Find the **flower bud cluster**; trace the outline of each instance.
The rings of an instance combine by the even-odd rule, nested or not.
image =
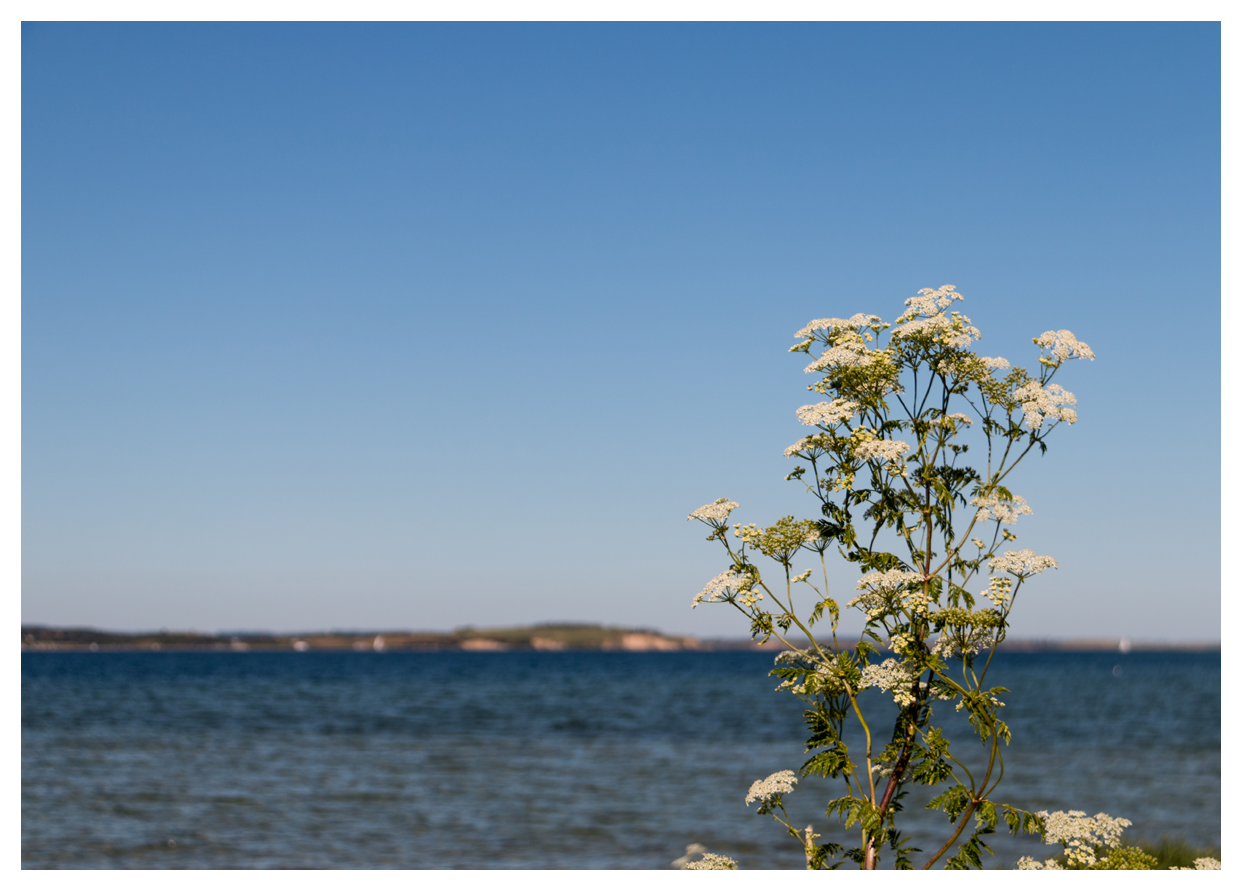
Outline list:
[[[980,596],[989,600],[999,609],[1004,609],[1011,599],[1013,583],[1011,579],[1003,577],[994,577],[989,580],[988,588],[981,592]]]

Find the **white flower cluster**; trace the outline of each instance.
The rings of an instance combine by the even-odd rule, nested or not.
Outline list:
[[[1051,384],[1046,389],[1037,381],[1031,381],[1014,391],[1014,399],[1021,404],[1026,425],[1032,432],[1040,430],[1045,420],[1060,421],[1073,425],[1077,419],[1076,410],[1070,406],[1076,405],[1076,397],[1057,384]]]
[[[859,607],[872,619],[878,618],[890,609],[895,595],[899,595],[898,599],[901,605],[915,607],[925,606],[926,596],[921,589],[911,592],[910,588],[916,585],[921,585],[923,578],[922,574],[898,570],[888,570],[883,572],[872,572],[861,577],[856,585],[856,589],[864,592],[847,603],[847,608]]]
[[[830,402],[826,401],[811,405],[805,405],[799,408],[796,413],[798,419],[802,424],[810,426],[816,425],[827,428],[832,427],[845,420],[852,418],[859,410],[858,404],[849,400],[838,398]]]
[[[873,687],[892,694],[895,703],[904,709],[914,702],[913,686],[917,677],[909,665],[890,658],[879,664],[871,664],[862,669],[859,689],[865,689]]]
[[[786,679],[774,689],[778,691],[788,690],[798,695],[806,693],[808,680],[814,678],[820,690],[827,691],[835,695],[845,691],[845,687],[840,678],[829,666],[824,664],[811,652],[795,649],[781,651],[776,656],[774,661],[776,665],[789,664],[806,669],[807,675],[805,680]]]
[[[1024,549],[1017,551],[1007,551],[1000,557],[992,559],[989,563],[990,568],[995,572],[1005,572],[1021,577],[1042,573],[1047,568],[1059,568],[1056,560],[1049,556],[1038,556],[1030,549]]]
[[[896,462],[902,455],[910,449],[909,444],[901,441],[876,439],[862,442],[856,445],[854,449],[854,456],[860,460],[868,461],[875,460],[887,462]]]
[[[920,315],[932,316],[940,312],[949,306],[955,301],[964,299],[963,295],[956,292],[954,285],[945,285],[938,289],[925,288],[920,290],[917,295],[906,300],[905,304],[908,308],[901,318],[914,318]]]
[[[783,650],[776,655],[774,659],[774,664],[791,663],[800,661],[807,662],[814,661],[810,653],[796,648]]]
[[[761,803],[767,803],[776,795],[792,792],[797,781],[797,775],[792,770],[784,770],[772,774],[765,779],[754,782],[750,788],[746,798],[746,804],[749,805],[757,801]]]
[[[943,315],[936,315],[926,318],[915,318],[893,329],[891,339],[911,338],[919,336],[928,337],[951,348],[960,349],[969,348],[974,340],[980,340],[981,334],[977,328],[964,323],[970,320],[960,317],[949,318]]]
[[[700,860],[687,861],[680,868],[684,870],[737,870],[737,864],[733,859],[716,853],[705,852]]]
[[[697,509],[687,516],[688,520],[697,519],[712,524],[724,524],[731,512],[737,508],[738,504],[724,497]]]
[[[826,434],[820,433],[804,437],[792,444],[783,451],[786,457],[816,452],[826,451],[831,442]]]
[[[873,572],[866,574],[860,578],[856,585],[856,590],[867,590],[879,592],[895,592],[911,585],[922,583],[923,577],[921,573],[899,570],[889,570],[882,572]]]
[[[942,634],[929,648],[932,655],[944,657],[963,656],[973,655],[979,652],[986,646],[991,644],[993,639],[993,629],[986,627],[972,627],[965,630],[960,629],[953,633]]]
[[[692,608],[704,602],[719,602],[750,593],[754,583],[753,579],[749,576],[738,573],[732,570],[728,570],[713,578],[700,593],[695,596],[692,602]],[[759,592],[753,599],[761,599],[763,593]]]
[[[1037,815],[1044,820],[1045,829],[1043,838],[1046,844],[1063,844],[1068,862],[1072,865],[1089,866],[1096,862],[1095,851],[1099,848],[1114,848],[1119,844],[1121,832],[1132,823],[1125,818],[1113,818],[1103,812],[1088,818],[1083,811],[1053,812],[1040,811]]]
[[[1081,342],[1067,329],[1057,331],[1047,331],[1032,341],[1050,354],[1048,358],[1058,365],[1070,358],[1079,358],[1094,360],[1095,354],[1086,343]]]
[[[1010,368],[1010,362],[1002,357],[979,357],[980,362],[986,367],[992,370],[1002,370]]]
[[[992,492],[984,497],[976,497],[972,499],[971,504],[980,508],[976,516],[977,521],[982,522],[992,519],[1008,525],[1014,524],[1020,515],[1028,515],[1034,512],[1021,496],[1016,496],[1011,500],[1005,500],[996,492]]]
[[[885,353],[881,350],[869,350],[860,339],[846,341],[833,346],[825,351],[803,369],[807,374],[835,368],[854,368],[865,367],[874,363]]]
[[[831,318],[816,319],[810,322],[796,333],[795,337],[804,338],[813,337],[816,331],[830,333],[835,330],[848,329],[856,330],[863,327],[867,327],[877,324],[882,320],[878,316],[862,313],[857,313],[849,319]]]
[[[973,425],[973,419],[967,415],[959,412],[945,415],[930,422],[931,424],[950,428],[951,429],[956,429],[956,424],[961,423],[969,425]]]
[[[1193,867],[1170,867],[1171,870],[1191,871],[1194,870],[1221,870],[1221,861],[1210,857],[1198,858],[1193,861]]]

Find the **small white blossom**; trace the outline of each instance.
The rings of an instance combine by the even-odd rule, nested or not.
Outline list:
[[[1021,870],[1063,870],[1064,868],[1055,859],[1051,859],[1041,862],[1034,859],[1028,856],[1024,856],[1019,859],[1017,863],[1017,868]]]
[[[791,583],[798,583],[807,581],[810,577],[813,571],[809,569],[791,578]]]
[[[1038,556],[1030,549],[1023,549],[1018,551],[1007,551],[1001,556],[990,561],[989,565],[993,572],[1003,572],[1023,577],[1040,573],[1049,568],[1059,568],[1056,560],[1049,556]]]
[[[804,405],[797,410],[796,415],[798,419],[802,424],[810,426],[832,427],[855,416],[859,409],[859,405],[853,401],[837,398],[830,402],[826,401],[811,405]]]
[[[754,581],[750,576],[741,574],[730,569],[713,578],[700,593],[695,596],[692,602],[692,608],[704,602],[720,602],[749,593],[753,587]],[[759,593],[757,599],[761,599],[763,594]]]
[[[1088,345],[1080,341],[1067,329],[1057,331],[1046,331],[1033,342],[1049,352],[1049,356],[1057,365],[1070,358],[1082,358],[1094,361],[1095,355]]]
[[[888,462],[896,462],[904,452],[909,451],[910,447],[908,443],[895,440],[884,440],[878,439],[861,442],[854,447],[854,456],[860,460],[868,461],[877,460]]]
[[[937,425],[952,428],[958,423],[973,425],[973,419],[964,413],[951,413],[930,421],[931,425]]]
[[[685,862],[680,868],[684,870],[737,870],[737,863],[733,859],[716,853],[704,852],[701,860]]]
[[[1191,871],[1196,870],[1221,870],[1221,861],[1210,857],[1194,859],[1192,867],[1170,867],[1171,870]]]
[[[1038,381],[1031,381],[1014,391],[1013,398],[1021,404],[1026,426],[1033,432],[1040,430],[1045,420],[1060,421],[1070,424],[1076,423],[1077,415],[1076,410],[1070,407],[1076,405],[1076,397],[1056,383],[1043,388]]]
[[[687,520],[696,519],[713,524],[723,524],[728,518],[731,512],[737,508],[738,504],[725,498],[721,498],[709,504],[702,506],[688,515]]]
[[[976,517],[977,521],[983,522],[989,519],[996,520],[1008,525],[1012,525],[1020,515],[1028,515],[1034,512],[1021,496],[1016,496],[1011,500],[1005,500],[996,492],[991,492],[986,496],[973,498],[970,505],[980,507]]]
[[[753,783],[746,797],[746,804],[749,805],[755,802],[766,803],[779,794],[791,793],[797,781],[797,775],[792,770],[784,770],[772,774],[765,779]]]
[[[1010,368],[1010,362],[1006,359],[1002,357],[979,357],[980,362],[986,367],[992,370],[1002,370]]]

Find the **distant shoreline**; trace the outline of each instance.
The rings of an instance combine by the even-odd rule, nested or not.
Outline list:
[[[21,648],[23,652],[73,651],[272,652],[280,651],[309,652],[469,651],[474,652],[525,651],[581,651],[586,650],[647,652],[777,651],[786,648],[776,640],[760,645],[747,638],[710,639],[664,634],[650,629],[578,624],[550,624],[486,629],[469,627],[446,633],[406,631],[318,632],[303,634],[242,633],[230,635],[164,631],[140,633],[113,632],[81,627],[22,626]],[[1122,638],[1096,638],[1092,639],[1013,639],[1005,641],[998,651],[1014,653],[1059,652],[1220,652],[1220,642],[1181,642],[1130,640]]]

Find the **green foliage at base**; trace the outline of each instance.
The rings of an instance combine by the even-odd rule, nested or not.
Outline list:
[[[1162,836],[1158,842],[1139,841],[1139,847],[1156,861],[1155,865],[1149,868],[1165,870],[1176,867],[1185,868],[1193,868],[1195,859],[1207,857],[1221,860],[1221,849],[1216,846],[1196,847],[1184,839],[1167,836]]]
[[[1140,847],[1121,847],[1110,852],[1106,858],[1098,861],[1088,868],[1095,870],[1149,870],[1157,868],[1157,858],[1144,852]]]

